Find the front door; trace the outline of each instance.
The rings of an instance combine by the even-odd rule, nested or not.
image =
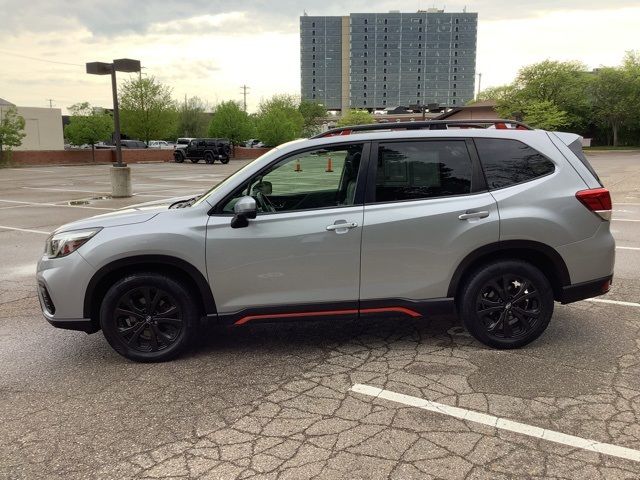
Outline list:
[[[220,318],[225,322],[238,324],[269,319],[357,315],[360,274],[360,249],[363,219],[363,186],[358,183],[362,160],[365,156],[365,143],[351,143],[327,148],[307,150],[276,161],[244,184],[218,208],[218,214],[210,216],[207,228],[207,271]],[[253,195],[258,205],[258,215],[244,228],[230,228],[234,203],[244,195]]]
[[[365,208],[362,250],[361,309],[373,306],[407,306],[405,313],[416,310],[421,313],[428,313],[435,300],[448,296],[449,283],[456,268],[467,255],[476,249],[499,240],[499,219],[497,205],[491,194],[486,191],[482,174],[472,143],[463,139],[440,139],[431,140],[410,140],[383,142],[376,146],[371,161],[376,164],[370,178]]]

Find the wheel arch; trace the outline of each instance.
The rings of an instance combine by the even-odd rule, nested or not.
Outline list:
[[[563,288],[571,284],[569,272],[565,262],[559,253],[553,248],[543,243],[526,240],[507,240],[483,246],[468,254],[457,267],[450,282],[447,294],[448,297],[456,297],[467,276],[481,265],[498,260],[511,259],[517,259],[527,261],[540,269],[549,280],[552,286],[555,300],[561,299]]]
[[[87,287],[84,298],[83,313],[85,318],[90,318],[95,327],[99,324],[99,311],[102,300],[110,287],[119,279],[136,272],[154,272],[171,276],[188,283],[191,288],[198,293],[197,298],[204,315],[215,315],[217,311],[214,299],[209,285],[205,277],[198,269],[188,262],[176,257],[161,255],[138,255],[117,260],[102,267],[94,274]]]

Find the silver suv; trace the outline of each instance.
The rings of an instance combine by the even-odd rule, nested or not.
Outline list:
[[[611,198],[584,156],[578,135],[532,130],[514,121],[420,122],[349,127],[278,146],[202,195],[163,204],[145,204],[67,224],[50,235],[36,273],[44,317],[56,327],[95,332],[101,329],[114,350],[136,361],[164,361],[185,350],[205,322],[236,326],[292,319],[365,320],[371,317],[418,318],[456,312],[470,333],[483,344],[498,348],[518,348],[538,338],[550,322],[555,302],[568,303],[608,292],[612,279],[615,245],[610,230]]]

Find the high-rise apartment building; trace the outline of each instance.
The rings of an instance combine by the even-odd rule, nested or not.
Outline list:
[[[399,106],[412,107],[433,104],[448,107],[463,105],[474,96],[477,27],[477,13],[448,13],[438,10],[427,10],[414,13],[354,13],[347,16],[300,16],[301,62],[301,93],[303,99],[323,104],[329,110],[344,110],[350,108],[383,109]]]

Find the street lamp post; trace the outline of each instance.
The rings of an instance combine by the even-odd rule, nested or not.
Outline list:
[[[110,173],[111,179],[113,197],[130,197],[132,192],[130,168],[122,162],[121,137],[116,75],[116,71],[127,72],[141,72],[140,60],[124,59],[116,59],[112,63],[96,62],[91,62],[86,64],[86,71],[88,74],[101,75],[111,75],[113,102],[114,133],[116,148],[116,162],[113,166]]]

